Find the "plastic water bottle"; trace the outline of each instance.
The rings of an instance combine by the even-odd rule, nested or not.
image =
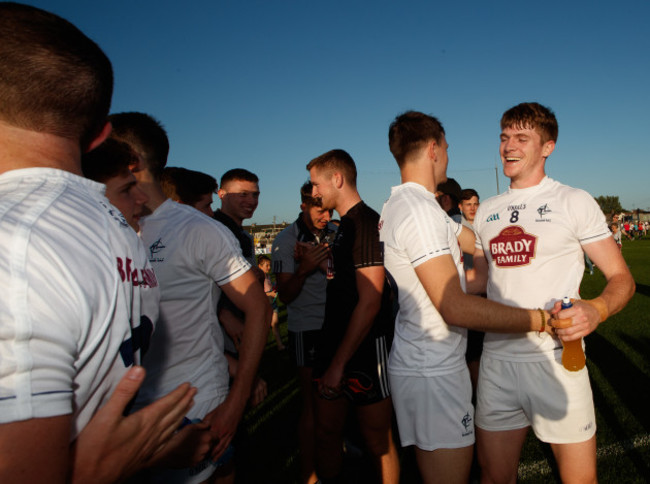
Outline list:
[[[562,363],[565,368],[570,371],[579,371],[585,366],[586,360],[582,344],[582,339],[571,341],[562,341],[563,346],[562,359]],[[572,307],[571,301],[569,297],[563,297],[561,308],[564,309]]]
[[[327,262],[326,279],[329,280],[334,279],[335,274],[334,267],[333,255],[331,251],[332,250],[330,250],[327,257]]]

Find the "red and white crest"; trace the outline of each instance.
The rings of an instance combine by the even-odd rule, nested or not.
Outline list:
[[[489,248],[492,258],[498,267],[515,267],[528,265],[535,256],[537,237],[531,234],[525,232],[523,228],[519,226],[510,226],[505,228],[495,237],[489,242]]]

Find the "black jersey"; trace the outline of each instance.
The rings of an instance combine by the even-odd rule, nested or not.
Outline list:
[[[334,265],[334,278],[328,282],[323,336],[319,359],[326,367],[329,363],[347,330],[350,319],[359,299],[356,281],[356,270],[366,267],[383,266],[383,251],[379,240],[378,225],[380,215],[363,202],[359,202],[342,217],[339,228],[333,243],[332,250]],[[357,355],[363,353],[364,345],[372,344],[374,349],[374,339],[386,335],[389,349],[392,341],[394,322],[391,287],[385,277],[380,311],[375,318],[372,328],[349,363],[352,364]]]

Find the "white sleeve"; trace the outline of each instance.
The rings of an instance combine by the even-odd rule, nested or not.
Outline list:
[[[444,215],[440,212],[435,211],[426,205],[412,206],[406,217],[397,230],[396,237],[400,245],[407,255],[412,265],[416,267],[430,259],[445,254],[450,254],[448,236],[450,228],[448,224],[452,224],[451,229],[455,233],[461,229],[460,225]]]
[[[572,199],[570,212],[574,219],[574,227],[576,227],[576,235],[582,246],[583,245],[610,237],[611,233],[607,225],[605,216],[597,203],[593,197],[585,191],[577,189]]]
[[[199,266],[199,270],[203,271],[220,286],[226,284],[239,277],[251,268],[251,264],[243,257],[238,241],[230,231],[222,224],[216,222],[212,224],[195,224],[195,230],[196,234],[191,238]]]
[[[33,246],[45,247],[34,234],[31,241],[25,249],[5,252],[9,264],[0,263],[0,290],[4,296],[0,300],[0,423],[70,414],[73,412],[74,382],[77,373],[75,368],[80,348],[88,334],[92,311],[88,303],[92,299],[85,291],[83,274],[75,272],[80,266],[70,266],[69,261],[59,258],[54,251],[48,254]],[[15,252],[22,252],[26,257],[23,264],[18,261],[24,257]],[[94,270],[91,260],[85,269]]]
[[[477,213],[476,211],[473,227],[474,232],[475,236],[475,248],[480,250],[484,250],[480,236],[481,230],[481,222],[483,218],[483,212],[482,207],[484,207],[484,203],[478,206]]]

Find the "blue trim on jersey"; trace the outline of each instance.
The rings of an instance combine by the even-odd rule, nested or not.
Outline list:
[[[70,390],[52,390],[54,391],[50,391],[35,393],[31,394],[32,397],[36,396],[40,396],[54,394],[71,394],[74,392]],[[16,394],[11,396],[5,397],[0,397],[0,401],[11,400],[11,399],[15,399],[17,398]]]

